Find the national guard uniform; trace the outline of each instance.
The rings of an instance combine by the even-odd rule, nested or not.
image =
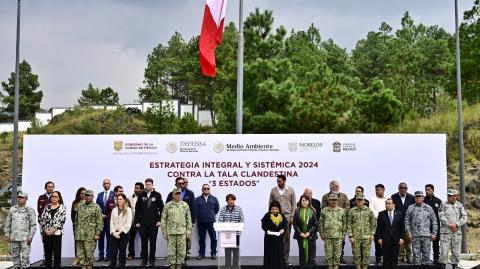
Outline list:
[[[78,205],[77,224],[75,234],[75,239],[77,243],[77,254],[82,268],[93,269],[93,262],[96,243],[95,236],[99,236],[103,228],[104,223],[101,210],[98,204],[92,201],[88,204],[84,202]],[[93,196],[93,190],[85,190],[85,196]]]
[[[346,231],[346,214],[344,209],[337,206],[338,207],[333,208],[329,207],[324,207],[321,212],[319,224],[319,232],[325,243],[325,259],[329,269],[338,268],[341,254],[342,250],[342,241],[344,238]],[[329,195],[329,200],[338,200],[338,195],[333,193]]]
[[[367,206],[363,205],[362,207],[355,206],[349,210],[347,220],[347,229],[350,239],[354,239],[352,245],[352,249],[354,257],[354,262],[357,268],[368,268],[370,254],[371,242],[375,233],[376,227],[376,223],[373,211]],[[362,195],[356,196],[356,200],[364,200],[364,196]]]
[[[176,202],[172,200],[165,205],[162,215],[161,222],[161,226],[164,238],[166,238],[168,245],[168,262],[171,269],[182,268],[186,255],[186,241],[185,239],[191,235],[191,231],[192,223],[189,205],[183,201]],[[176,187],[173,191],[173,196],[177,193],[181,193],[181,189]]]
[[[414,265],[425,265],[430,262],[431,244],[431,237],[436,236],[437,230],[437,220],[433,209],[428,205],[422,202],[420,205],[416,203],[408,207],[405,219],[405,226],[406,234],[412,236],[413,261]],[[422,191],[415,191],[415,197],[424,196]]]
[[[25,204],[24,208],[17,205],[11,207],[8,213],[4,229],[5,237],[9,238],[11,249],[11,254],[13,262],[13,268],[26,268],[30,266],[29,256],[31,248],[30,244],[36,231],[36,217],[35,210],[31,207]],[[28,199],[28,195],[23,192],[19,192],[17,197],[22,197]]]
[[[451,265],[456,269],[459,262],[459,256],[461,248],[461,240],[462,240],[460,227],[467,222],[467,214],[463,205],[456,200],[453,204],[449,202],[443,203],[439,210],[439,214],[441,225],[440,231],[441,235],[440,243],[441,245],[441,251],[440,262],[444,264],[448,263],[448,254],[450,249],[452,254]],[[457,191],[449,188],[447,195],[450,196],[454,196],[459,195]],[[449,225],[452,223],[456,223],[457,229],[454,233]]]

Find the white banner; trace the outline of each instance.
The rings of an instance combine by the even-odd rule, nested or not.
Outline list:
[[[386,196],[395,193],[399,182],[404,181],[408,183],[410,192],[424,189],[424,184],[433,183],[440,198],[444,198],[447,184],[446,155],[446,136],[442,134],[425,135],[375,134],[276,134],[272,135],[26,135],[24,139],[23,188],[29,195],[29,204],[35,208],[37,197],[43,193],[44,183],[48,180],[54,181],[64,200],[69,212],[77,188],[82,186],[94,190],[95,194],[101,191],[103,178],[110,178],[113,186],[122,185],[128,197],[132,194],[135,182],[153,178],[155,189],[161,193],[164,200],[174,186],[174,179],[179,176],[189,178],[189,187],[197,196],[201,195],[201,185],[208,182],[211,186],[211,194],[217,197],[221,206],[225,205],[225,196],[231,192],[237,196],[236,204],[242,207],[245,215],[245,229],[242,235],[242,256],[263,256],[263,235],[260,220],[267,211],[270,190],[276,186],[276,175],[284,173],[287,177],[287,185],[294,188],[298,199],[306,187],[313,189],[313,197],[320,200],[323,194],[329,192],[328,183],[335,178],[340,181],[340,191],[345,193],[351,198],[357,185],[364,186],[367,200],[374,196],[374,184],[381,183],[386,186]],[[67,219],[63,241],[62,257],[74,257],[72,228],[70,218]],[[32,260],[42,259],[42,250],[40,237],[38,233],[33,241]],[[157,244],[157,256],[166,256],[166,243],[159,233]],[[198,255],[198,233],[195,227],[192,248],[192,256]],[[292,239],[291,246],[291,256],[298,255],[297,243]],[[324,255],[323,242],[318,240],[317,255]],[[211,252],[207,238],[207,255]],[[346,255],[351,253],[347,242]],[[137,237],[137,256],[140,245]]]

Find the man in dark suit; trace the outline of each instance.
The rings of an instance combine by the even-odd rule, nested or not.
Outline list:
[[[196,208],[194,205],[195,197],[193,191],[190,190],[186,187],[185,178],[179,177],[178,176],[175,180],[175,185],[176,187],[181,189],[182,190],[181,195],[181,199],[188,204],[190,210],[192,222],[192,229],[195,222],[195,220],[194,216],[196,216]],[[186,237],[186,254],[185,259],[189,261],[191,254],[191,237]],[[170,192],[167,197],[165,203],[172,201],[173,197],[173,192]]]
[[[404,242],[403,238],[405,235],[404,223],[402,213],[399,211],[394,209],[395,205],[392,198],[388,198],[385,202],[386,210],[380,212],[377,219],[377,226],[376,230],[377,242],[382,246],[383,256],[383,268],[397,268],[399,248]]]
[[[164,206],[164,204],[160,193],[155,191],[153,187],[153,181],[150,177],[145,180],[145,190],[138,199],[135,206],[135,226],[139,229],[141,238],[141,251],[142,259],[141,266],[146,266],[148,261],[151,266],[155,266],[155,256],[158,230],[160,226],[161,217]],[[148,252],[148,245],[150,242],[150,247]]]
[[[413,195],[408,192],[408,187],[405,182],[401,182],[398,186],[399,192],[392,195],[391,197],[393,201],[395,206],[395,210],[402,212],[402,222],[404,222],[407,209],[410,205],[415,204],[415,199]],[[405,235],[403,239],[405,243],[401,245],[400,250],[400,261],[411,263],[412,261],[412,243],[410,238]]]
[[[104,226],[102,232],[100,233],[100,237],[98,241],[99,257],[96,261],[110,261],[111,256],[110,235],[110,224],[107,217],[107,205],[108,201],[114,199],[114,192],[110,190],[111,184],[110,179],[106,178],[103,181],[103,185],[104,191],[99,192],[97,197],[96,202],[100,207],[102,214],[104,222]],[[105,238],[107,242],[106,251],[105,249]]]

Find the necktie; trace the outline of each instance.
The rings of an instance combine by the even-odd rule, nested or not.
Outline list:
[[[393,216],[392,212],[389,212],[389,217],[391,226],[393,223]]]
[[[108,192],[106,190],[104,193],[104,197],[103,202],[105,206],[106,204],[106,203],[108,195],[107,196]]]

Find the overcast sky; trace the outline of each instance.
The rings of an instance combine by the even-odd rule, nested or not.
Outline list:
[[[109,86],[119,92],[120,103],[131,103],[138,99],[137,90],[142,86],[143,76],[147,56],[156,45],[166,42],[176,30],[187,40],[200,32],[205,0],[22,0],[21,45],[20,57],[27,60],[31,65],[34,73],[39,74],[40,88],[44,94],[42,108],[74,105],[82,90],[91,82],[94,86],[103,88]],[[257,7],[272,10],[275,20],[275,26],[284,25],[287,29],[305,30],[312,22],[319,28],[323,39],[331,38],[339,45],[350,50],[355,47],[357,41],[365,37],[368,32],[377,30],[383,20],[397,30],[403,13],[409,11],[415,22],[421,22],[427,25],[439,25],[450,33],[454,33],[454,0],[268,0],[245,0],[244,12],[245,16]],[[0,0],[0,81],[6,81],[15,66],[16,0]],[[227,21],[238,22],[238,0],[229,0],[226,17]],[[473,0],[459,0],[461,15],[473,6]]]

